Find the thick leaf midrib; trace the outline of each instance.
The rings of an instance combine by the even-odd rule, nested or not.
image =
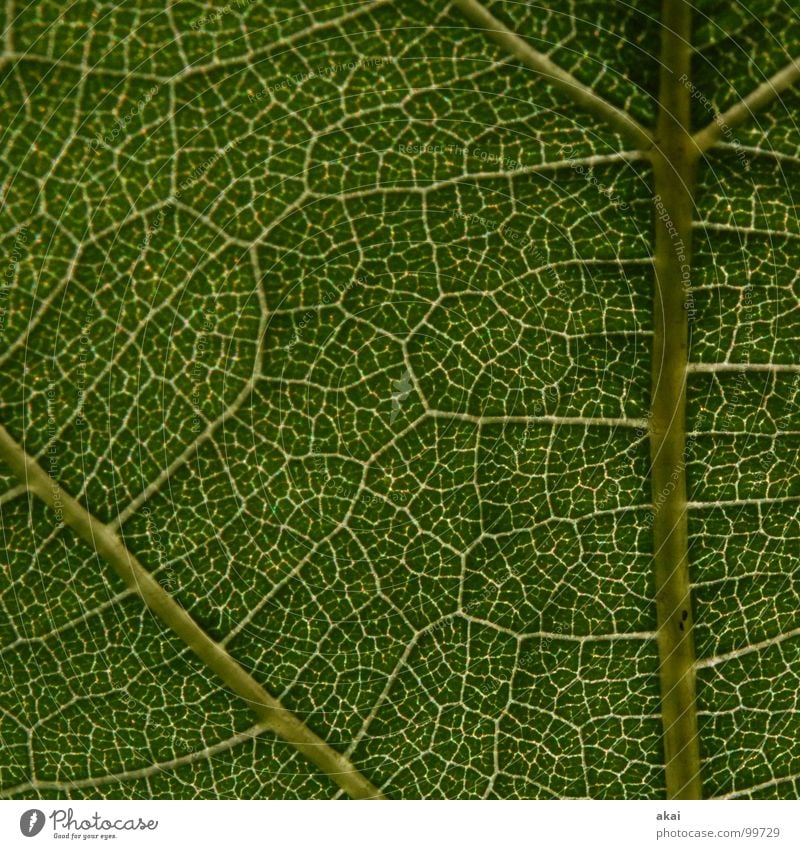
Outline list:
[[[702,795],[696,697],[695,652],[689,566],[686,461],[686,390],[688,355],[688,312],[684,306],[691,283],[692,213],[697,158],[690,139],[690,88],[683,83],[691,74],[691,5],[685,0],[663,0],[661,65],[656,146],[652,153],[655,217],[650,437],[654,584],[657,619],[666,790],[669,798],[699,799]]]

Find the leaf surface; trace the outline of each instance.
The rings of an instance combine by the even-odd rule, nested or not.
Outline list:
[[[2,60],[2,250],[7,266],[1,345],[2,424],[60,487],[116,533],[172,598],[259,683],[391,798],[664,798],[666,791],[656,594],[650,420],[653,398],[655,186],[650,155],[462,14],[465,5],[377,1],[349,5],[236,3],[145,8],[140,3],[8,6]],[[798,788],[798,478],[800,367],[798,359],[797,92],[788,88],[699,160],[694,198],[684,438],[691,618],[697,663],[696,715],[704,796],[794,797]],[[4,549],[0,627],[0,788],[7,797],[328,798],[342,791],[285,741],[256,724],[249,709],[118,579],[101,556],[2,466],[0,505]],[[659,122],[661,11],[654,2],[491,3],[490,14],[591,92],[647,129]],[[798,15],[778,0],[732,4],[695,3],[690,101],[695,132],[785,67],[800,44]]]

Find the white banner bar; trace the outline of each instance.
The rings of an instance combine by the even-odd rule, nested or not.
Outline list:
[[[550,847],[589,847],[593,849],[646,849],[650,847],[747,847],[763,849],[798,849],[800,845],[800,801],[733,801],[669,803],[618,801],[425,802],[181,801],[34,801],[0,802],[0,847],[24,847],[89,844],[156,849],[219,847],[275,847],[283,849],[491,849]]]

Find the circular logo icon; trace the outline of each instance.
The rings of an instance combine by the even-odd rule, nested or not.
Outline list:
[[[32,837],[38,835],[44,827],[45,821],[45,815],[41,810],[35,809],[31,809],[24,812],[20,818],[20,829],[22,834],[28,837]]]

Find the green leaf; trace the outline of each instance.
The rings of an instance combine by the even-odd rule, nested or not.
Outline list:
[[[0,524],[6,553],[0,585],[0,795],[16,798],[326,798],[343,795],[398,798],[794,798],[800,788],[798,661],[800,394],[796,180],[800,21],[779,0],[607,3],[364,2],[357,4],[185,3],[149,10],[136,3],[22,6],[10,1],[0,12],[5,38],[0,59],[0,237],[4,274],[0,292]]]

